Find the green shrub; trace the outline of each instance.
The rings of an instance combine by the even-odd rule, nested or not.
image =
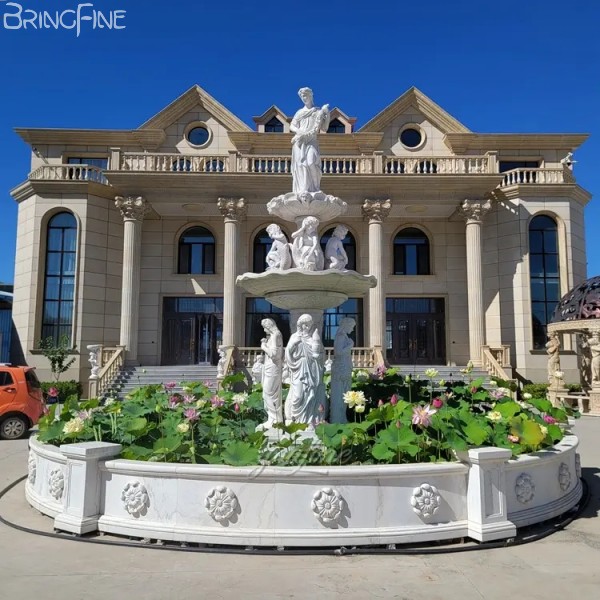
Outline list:
[[[81,398],[83,391],[81,383],[74,380],[69,381],[47,382],[41,382],[41,389],[46,397],[50,388],[55,388],[58,392],[58,398],[60,402],[65,402],[70,396],[76,396],[77,400]]]
[[[524,385],[521,393],[526,393],[530,394],[534,398],[544,398],[547,393],[549,385],[548,383],[532,383]]]

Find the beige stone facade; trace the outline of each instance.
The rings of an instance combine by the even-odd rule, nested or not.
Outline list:
[[[215,360],[214,348],[225,340],[239,346],[250,346],[246,295],[233,284],[236,275],[252,270],[255,236],[273,221],[265,206],[271,198],[291,190],[289,117],[274,105],[255,119],[254,131],[196,85],[139,128],[130,130],[16,129],[32,150],[31,173],[12,193],[19,206],[13,316],[24,356],[47,379],[47,363],[37,350],[41,336],[47,277],[48,222],[60,211],[74,214],[77,225],[76,266],[71,330],[72,342],[80,352],[69,376],[85,381],[89,374],[86,345],[127,346],[127,359],[134,364],[157,365],[174,358],[165,338],[171,332],[166,298],[223,299],[226,313],[211,318],[207,303],[186,310],[207,316],[194,320],[194,360]],[[556,224],[560,296],[586,278],[584,208],[591,196],[576,183],[572,165],[560,161],[587,139],[583,134],[479,134],[470,131],[414,87],[359,129],[343,111],[334,109],[340,133],[322,133],[323,190],[348,202],[348,213],[337,221],[320,225],[322,233],[343,222],[356,240],[356,271],[376,274],[381,282],[362,301],[359,336],[363,346],[382,346],[390,361],[406,365],[482,363],[481,345],[506,350],[513,373],[524,379],[546,381],[546,353],[533,345],[530,251],[530,222],[536,215],[549,215]],[[214,273],[181,273],[179,249],[182,234],[196,225],[210,231],[215,241]],[[394,238],[405,229],[423,231],[429,244],[429,264],[422,274],[395,274]],[[442,311],[434,327],[430,316],[418,314],[424,304],[417,302],[393,313],[394,299],[429,299]],[[572,339],[564,338],[562,357],[567,380],[577,381],[575,353],[569,355]],[[129,203],[140,197],[145,210],[127,215],[114,204],[117,196]],[[233,217],[224,215],[219,199],[243,200],[244,209]],[[211,335],[210,356],[197,354],[202,335]],[[374,219],[365,202],[387,203],[387,209]],[[190,131],[199,127],[206,138],[199,144],[190,143]],[[487,208],[474,216],[466,210],[486,204]],[[403,133],[408,128],[415,138],[405,145]],[[273,131],[274,118],[281,122],[281,131]],[[290,224],[279,222],[289,239]],[[177,331],[186,326],[182,316]]]

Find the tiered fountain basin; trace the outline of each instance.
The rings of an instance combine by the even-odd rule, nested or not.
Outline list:
[[[481,541],[514,537],[517,527],[534,524],[558,516],[577,505],[582,495],[576,437],[569,435],[553,448],[512,459],[508,450],[497,448],[470,449],[463,462],[323,467],[240,467],[144,462],[119,459],[120,445],[90,442],[53,447],[31,439],[26,497],[30,505],[54,519],[54,528],[79,534],[95,531],[166,541],[247,546],[328,547],[346,545],[403,544],[469,537]]]
[[[291,310],[298,309],[325,309],[338,306],[352,296],[362,296],[371,288],[376,287],[377,279],[373,276],[360,274],[354,271],[344,270],[307,271],[295,268],[284,270],[274,270],[261,273],[246,273],[237,277],[237,284],[253,295],[265,297],[268,301],[279,308]]]

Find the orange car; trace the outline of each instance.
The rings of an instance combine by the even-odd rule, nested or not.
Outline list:
[[[0,364],[0,439],[9,440],[24,437],[29,429],[37,423],[45,408],[41,387],[33,367],[14,366],[6,364]]]

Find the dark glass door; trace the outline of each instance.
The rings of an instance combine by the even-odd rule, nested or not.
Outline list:
[[[388,361],[392,364],[420,365],[437,364],[445,364],[446,360],[445,349],[445,333],[444,300],[436,298],[387,298],[386,303],[386,351]]]

